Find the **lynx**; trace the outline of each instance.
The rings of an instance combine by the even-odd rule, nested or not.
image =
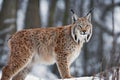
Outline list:
[[[49,65],[52,64],[56,63],[60,74],[62,78],[71,78],[70,72],[69,68],[71,64],[78,56],[80,52],[82,46],[84,42],[88,42],[90,40],[92,33],[91,14],[91,12],[89,12],[86,16],[82,17],[79,18],[74,12],[72,9],[73,16],[72,17],[72,24],[64,26],[56,27],[45,28],[41,28],[27,29],[19,31],[12,35],[8,42],[8,46],[10,50],[9,53],[10,54],[9,57],[7,65],[2,69],[2,76],[1,80],[11,80],[9,79],[16,80],[24,80],[27,75],[30,71],[33,66],[36,62],[40,62],[40,63]]]

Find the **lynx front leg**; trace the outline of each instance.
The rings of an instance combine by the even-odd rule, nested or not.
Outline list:
[[[64,77],[65,78],[71,78],[70,71],[69,72],[69,67],[68,63],[67,56],[66,54],[62,55],[57,56],[57,62],[56,63],[58,67],[59,72],[63,80]]]

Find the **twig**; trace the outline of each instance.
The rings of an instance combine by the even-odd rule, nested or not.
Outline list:
[[[112,34],[113,40],[112,45],[111,56],[110,60],[111,64],[110,62],[110,66],[111,68],[114,64],[114,60],[115,52],[116,41],[115,43],[115,37],[114,30],[115,32],[114,27],[115,27],[114,24],[114,9],[113,7],[112,14]],[[114,4],[114,0],[112,0],[112,4]]]

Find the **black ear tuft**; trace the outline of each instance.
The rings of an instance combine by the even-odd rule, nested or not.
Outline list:
[[[87,14],[86,17],[87,18],[90,23],[91,21],[91,14],[94,9],[93,7]]]
[[[73,9],[71,9],[72,14],[73,12],[72,19],[72,23],[76,23],[75,22],[78,18],[78,17],[75,13]]]
[[[74,14],[75,13],[73,9],[71,9],[71,12]]]
[[[90,11],[86,14],[88,15],[93,12],[94,8],[90,9]]]

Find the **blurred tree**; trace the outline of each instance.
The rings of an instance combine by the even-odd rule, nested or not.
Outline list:
[[[57,0],[52,0],[50,1],[49,2],[49,8],[48,21],[48,26],[51,27],[52,27],[54,23],[53,19],[54,21],[54,17],[56,5]]]
[[[64,23],[61,21],[63,21],[63,17],[65,10],[64,9],[65,7],[64,0],[59,0],[58,2],[57,0],[56,6],[54,18],[54,26],[60,26]],[[62,6],[58,5],[61,4],[62,4]]]
[[[29,0],[28,3],[27,12],[26,13],[25,24],[25,28],[31,28],[40,27],[41,22],[40,21],[40,7],[39,9],[40,4],[40,0]]]
[[[70,11],[69,7],[71,6],[69,6],[70,2],[69,0],[65,0],[65,9],[64,13],[63,22],[62,21],[63,25],[64,25],[68,24],[68,19]]]
[[[80,9],[80,16],[83,16],[83,8],[85,0],[81,0],[79,7]]]
[[[4,47],[7,46],[5,44],[5,40],[8,33],[11,34],[15,32],[16,30],[16,17],[17,9],[18,5],[17,7],[18,3],[18,0],[3,0],[2,8],[0,14],[0,27],[1,25],[0,30],[0,59],[3,59],[2,58],[3,53],[4,55],[4,49],[5,51]],[[2,64],[0,64],[0,65],[4,65]],[[2,60],[0,60],[1,62]]]

